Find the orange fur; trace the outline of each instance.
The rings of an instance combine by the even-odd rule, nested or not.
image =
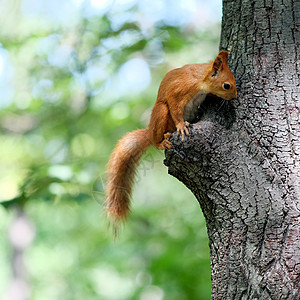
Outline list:
[[[108,214],[112,216],[116,222],[126,218],[126,216],[129,210],[129,198],[131,193],[137,164],[140,158],[145,151],[151,144],[151,142],[148,136],[148,129],[141,129],[129,133],[122,138],[118,143],[110,158],[108,166],[107,190],[106,188],[107,196],[106,202]]]
[[[204,101],[205,95],[210,94],[229,100],[236,97],[237,93],[235,79],[227,64],[228,56],[227,51],[221,51],[213,62],[201,64],[191,64],[172,70],[166,74],[161,83],[159,88],[157,100],[153,108],[149,125],[147,129],[140,129],[127,134],[119,141],[109,160],[107,174],[107,195],[106,202],[108,213],[117,223],[126,217],[130,208],[130,196],[137,164],[142,155],[150,145],[154,145],[160,150],[171,147],[171,143],[167,140],[170,135],[167,133],[176,131],[182,135],[182,140],[188,132],[187,126],[190,124],[184,120],[184,111],[187,104],[195,100],[201,91],[201,94],[197,101]],[[224,84],[227,84],[226,89]]]

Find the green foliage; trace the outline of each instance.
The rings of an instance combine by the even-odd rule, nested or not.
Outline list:
[[[105,165],[116,142],[126,132],[147,126],[147,121],[156,97],[159,83],[167,70],[185,63],[205,61],[212,58],[217,51],[219,26],[203,30],[186,26],[172,26],[162,21],[156,22],[146,29],[141,20],[142,14],[138,5],[115,12],[108,11],[102,14],[87,14],[84,6],[75,15],[59,21],[38,14],[28,15],[24,11],[30,1],[6,1],[0,14],[3,25],[0,35],[0,55],[5,58],[5,69],[0,76],[0,88],[5,90],[0,101],[0,201],[2,205],[0,209],[0,295],[4,293],[13,275],[8,261],[13,258],[6,233],[15,214],[14,205],[21,206],[35,227],[36,235],[34,242],[26,251],[25,262],[33,299],[210,299],[210,287],[209,252],[204,220],[193,196],[182,184],[168,175],[163,163],[163,153],[153,149],[149,150],[141,163],[134,196],[133,213],[118,239],[114,242],[103,212],[105,176]],[[144,72],[137,75],[135,68]],[[128,66],[134,69],[128,73]]]

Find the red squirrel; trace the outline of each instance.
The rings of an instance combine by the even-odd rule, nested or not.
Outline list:
[[[192,113],[204,100],[207,94],[212,94],[226,100],[230,100],[237,97],[236,83],[234,77],[227,64],[228,54],[226,51],[221,51],[213,61],[201,64],[189,64],[182,67],[169,71],[163,79],[160,85],[156,102],[153,108],[150,121],[148,128],[136,130],[127,134],[119,141],[110,158],[108,165],[107,173],[106,206],[108,215],[112,217],[116,226],[121,220],[125,220],[130,208],[130,198],[137,164],[142,155],[150,145],[154,145],[158,150],[163,150],[172,146],[169,140],[170,133],[177,130],[177,134],[181,134],[182,140],[189,134],[188,128],[189,124],[187,121]]]

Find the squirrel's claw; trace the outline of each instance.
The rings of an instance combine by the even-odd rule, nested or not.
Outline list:
[[[169,149],[172,148],[172,143],[170,141],[166,140],[165,141],[165,147]]]
[[[181,134],[181,138],[183,142],[184,140],[184,136],[186,135],[184,134],[189,135],[189,132],[187,128],[190,124],[190,123],[186,121],[177,125],[177,135]]]
[[[164,135],[164,139],[160,144],[158,147],[159,150],[165,150],[167,147],[168,149],[172,148],[172,143],[167,139],[170,138],[171,134],[169,133],[165,133]]]

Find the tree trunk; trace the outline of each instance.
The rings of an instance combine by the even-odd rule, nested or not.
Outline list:
[[[169,173],[181,180],[193,192],[200,204],[206,220],[210,243],[212,278],[212,299],[300,299],[300,135],[300,2],[296,0],[252,0],[234,1],[224,0],[221,42],[221,49],[230,50],[230,66],[236,78],[238,87],[238,100],[234,100],[221,108],[218,99],[206,99],[199,121],[191,126],[191,135],[183,142],[174,134],[172,138],[173,148],[167,151],[165,163],[169,168]]]

